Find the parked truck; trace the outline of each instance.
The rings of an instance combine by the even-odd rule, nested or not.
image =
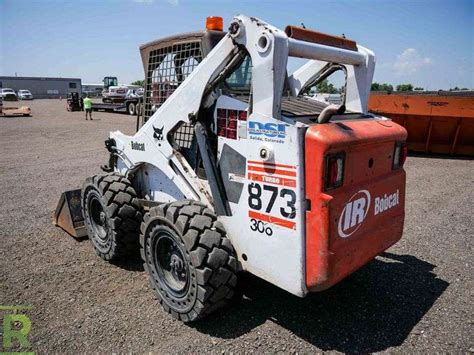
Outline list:
[[[142,87],[135,85],[119,85],[118,82],[117,77],[107,76],[103,78],[104,88],[102,94],[102,103],[98,103],[94,102],[92,105],[92,110],[97,111],[107,111],[127,113],[135,116],[142,106],[142,91],[138,90]]]

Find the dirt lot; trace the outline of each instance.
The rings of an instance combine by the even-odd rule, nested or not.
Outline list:
[[[51,224],[51,214],[62,191],[80,186],[84,178],[99,172],[99,166],[108,160],[103,141],[111,129],[132,134],[135,126],[134,118],[121,114],[94,113],[95,121],[85,121],[82,112],[66,113],[64,101],[38,100],[31,103],[33,118],[0,118],[0,186],[2,197],[0,201],[0,305],[30,305],[34,308],[27,312],[33,323],[30,340],[34,351],[43,353],[58,352],[225,352],[308,352],[323,351],[356,352],[473,352],[473,259],[474,160],[411,156],[406,163],[408,179],[407,214],[404,237],[401,242],[385,254],[332,289],[301,300],[255,277],[245,276],[244,298],[241,302],[199,323],[186,325],[174,320],[161,310],[148,284],[148,278],[138,260],[119,265],[111,265],[97,258],[87,240],[78,242]]]

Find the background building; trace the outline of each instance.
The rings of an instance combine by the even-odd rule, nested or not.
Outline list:
[[[82,86],[82,91],[83,95],[89,94],[87,95],[94,97],[98,97],[102,95],[102,92],[104,88],[104,84],[102,83],[83,83]]]
[[[77,78],[60,78],[38,77],[27,77],[5,76],[0,76],[0,88],[10,88],[16,91],[23,89],[27,89],[33,94],[34,98],[51,98],[66,97],[69,92],[76,92],[82,95],[82,90],[81,79]]]

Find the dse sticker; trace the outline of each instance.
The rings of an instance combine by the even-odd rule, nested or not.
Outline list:
[[[249,121],[248,126],[248,130],[250,139],[276,143],[284,143],[284,139],[286,136],[286,128],[285,124],[269,123],[262,123],[254,121]]]

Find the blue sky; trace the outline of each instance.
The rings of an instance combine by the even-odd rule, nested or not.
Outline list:
[[[73,1],[45,0],[0,0],[0,75],[81,77],[84,82],[101,82],[102,76],[117,75],[120,83],[128,83],[144,76],[138,49],[140,44],[174,33],[203,29],[206,15],[218,15],[224,17],[226,27],[234,15],[241,13],[258,17],[282,29],[287,25],[304,23],[306,27],[333,34],[342,34],[373,50],[376,55],[375,81],[395,84],[409,82],[427,89],[444,89],[455,86],[474,88],[474,0],[462,1],[415,0],[407,1],[344,1],[340,0],[326,1],[278,1],[241,0],[225,1],[157,0],[77,0]]]

